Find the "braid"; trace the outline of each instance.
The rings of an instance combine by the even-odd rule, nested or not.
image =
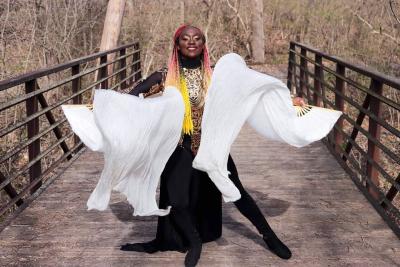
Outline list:
[[[181,92],[184,103],[185,108],[185,112],[182,130],[184,134],[193,134],[193,124],[191,112],[191,107],[189,97],[189,92],[186,83],[185,79],[180,71],[179,61],[178,56],[178,43],[179,37],[183,31],[188,27],[194,27],[189,25],[182,25],[175,32],[173,41],[174,43],[172,54],[169,59],[168,66],[168,70],[165,83],[165,86],[173,86],[177,88]],[[203,76],[204,89],[207,90],[210,83],[212,72],[210,64],[209,56],[208,51],[206,46],[204,46],[202,62]],[[205,38],[203,33],[203,38],[205,43]]]

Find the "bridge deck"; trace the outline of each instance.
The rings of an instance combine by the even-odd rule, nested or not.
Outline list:
[[[293,257],[288,261],[281,260],[268,251],[252,225],[241,215],[231,203],[224,205],[224,225],[222,238],[217,241],[205,244],[199,266],[340,266],[344,265],[373,266],[389,266],[400,265],[400,242],[354,185],[320,141],[301,149],[264,140],[246,126],[242,131],[232,150],[242,180],[249,193],[254,197],[274,229],[293,251]],[[98,178],[102,168],[102,154],[86,151],[77,161],[6,228],[0,234],[0,266],[183,266],[184,253],[164,252],[151,255],[120,251],[118,246],[127,242],[151,240],[155,236],[156,217],[132,218],[130,207],[120,196],[114,194],[109,208],[106,212],[86,211],[86,201]]]

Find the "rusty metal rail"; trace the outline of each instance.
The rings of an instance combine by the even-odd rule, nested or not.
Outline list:
[[[291,42],[289,51],[288,74],[287,85],[290,90],[307,99],[310,104],[343,111],[343,115],[334,128],[333,133],[325,138],[324,142],[342,166],[349,174],[353,181],[397,235],[400,236],[400,214],[399,210],[400,196],[396,199],[400,190],[400,131],[399,127],[400,105],[392,96],[400,93],[400,80],[367,68],[350,63],[298,42]],[[389,118],[397,117],[397,121]]]
[[[90,101],[91,92],[92,88],[110,88],[122,90],[132,87],[135,83],[141,79],[140,52],[138,43],[134,42],[117,48],[76,59],[69,62],[25,74],[6,80],[0,81],[0,143],[0,191],[1,195],[0,216],[1,229],[36,197],[40,191],[58,175],[65,165],[69,165],[83,151],[84,146],[77,136],[73,134],[60,108],[62,104],[70,103],[77,104],[84,104]],[[9,114],[14,114],[14,121],[8,121]],[[110,60],[111,55],[114,59]]]

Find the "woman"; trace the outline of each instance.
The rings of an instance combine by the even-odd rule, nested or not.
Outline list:
[[[191,26],[180,26],[174,36],[174,47],[167,74],[164,70],[154,73],[132,90],[129,94],[147,96],[158,93],[163,89],[163,85],[171,85],[181,88],[181,92],[187,92],[190,103],[186,104],[183,132],[179,145],[170,158],[161,176],[160,199],[160,208],[164,208],[168,205],[172,206],[170,215],[159,218],[156,239],[147,243],[124,244],[120,250],[149,252],[153,253],[157,251],[170,250],[188,251],[185,261],[185,266],[192,266],[196,265],[201,253],[201,243],[215,240],[221,236],[221,196],[219,192],[204,172],[192,168],[192,161],[200,144],[201,122],[205,97],[211,74],[211,70],[204,35],[199,28]],[[270,250],[283,259],[291,258],[291,252],[277,237],[265,219],[257,205],[241,184],[233,159],[229,156],[228,163],[229,177],[241,193],[241,198],[234,203],[241,213],[255,226]],[[301,98],[294,98],[294,104],[304,104]]]

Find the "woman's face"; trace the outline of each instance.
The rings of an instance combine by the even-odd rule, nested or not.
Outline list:
[[[178,40],[178,49],[182,55],[183,56],[189,58],[195,58],[199,56],[203,52],[204,44],[204,37],[200,30],[196,28],[190,27],[188,27],[183,31]]]

